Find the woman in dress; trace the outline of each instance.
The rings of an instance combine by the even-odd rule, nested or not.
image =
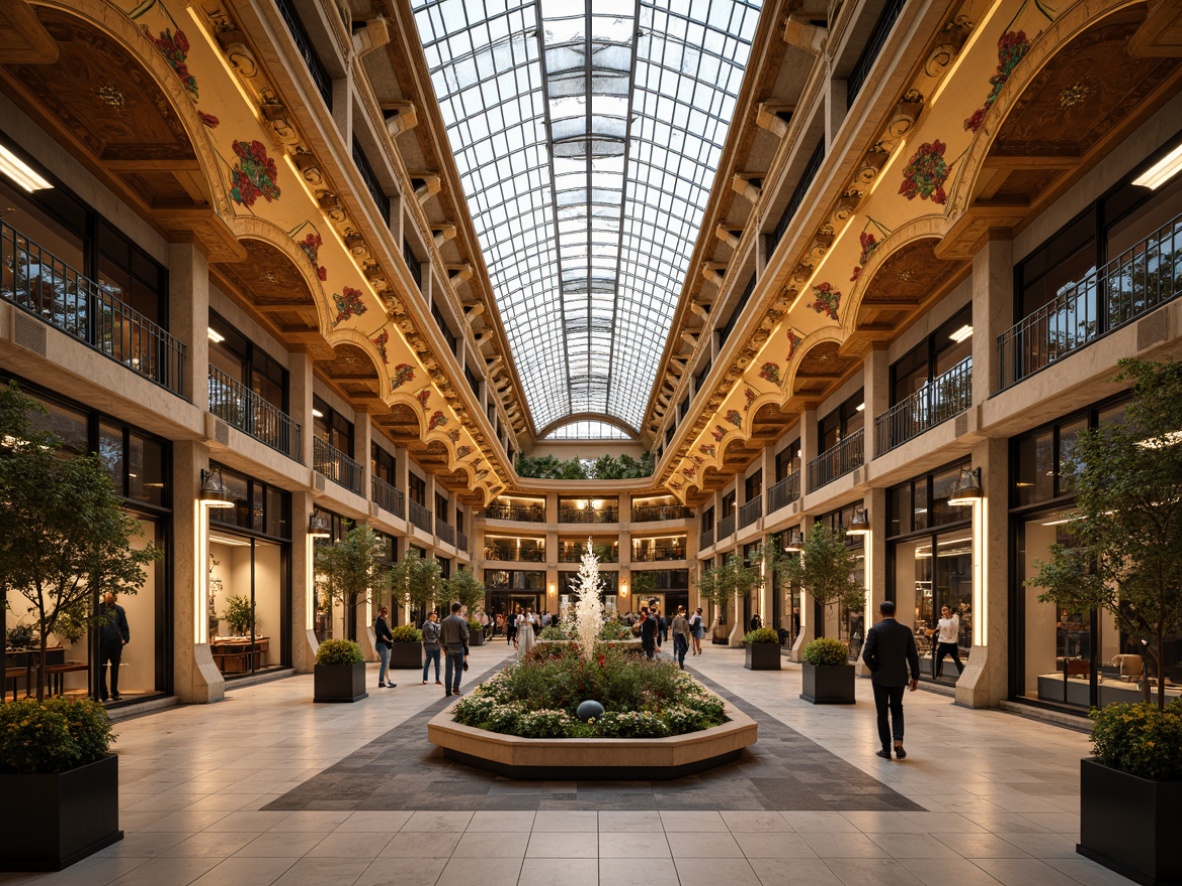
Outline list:
[[[529,607],[519,616],[517,622],[518,628],[517,639],[515,643],[518,649],[518,659],[524,659],[536,644],[535,629],[537,620]]]

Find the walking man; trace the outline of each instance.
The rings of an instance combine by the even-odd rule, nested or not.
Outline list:
[[[641,607],[640,637],[644,653],[649,660],[653,659],[656,651],[658,632],[657,620],[650,612],[648,607]]]
[[[107,681],[105,674],[106,664],[110,662],[110,699],[114,701],[123,700],[117,687],[123,647],[129,642],[129,627],[124,608],[115,602],[115,594],[107,590],[103,596],[103,602],[99,612],[103,620],[99,631],[100,663],[100,696],[102,701],[107,701],[108,697]]]
[[[424,655],[423,678],[423,685],[427,685],[430,666],[434,663],[435,685],[443,685],[440,679],[440,666],[441,646],[440,642],[441,626],[438,621],[438,614],[431,610],[422,626],[422,640]]]
[[[518,614],[514,611],[510,611],[506,616],[505,623],[505,634],[508,645],[512,646],[516,644]]]
[[[674,640],[674,655],[680,668],[684,671],[684,660],[690,644],[691,635],[688,621],[683,607],[679,606],[672,620],[671,629]]]
[[[389,614],[389,607],[382,606],[374,623],[375,639],[375,644],[380,660],[379,678],[378,687],[383,688],[395,688],[397,684],[387,681],[390,657],[392,648],[393,636],[386,620]]]
[[[895,620],[896,603],[886,599],[878,606],[883,619],[869,630],[862,651],[863,660],[871,671],[881,749],[875,753],[885,759],[891,759],[892,733],[894,754],[899,760],[907,757],[903,746],[904,732],[903,695],[905,687],[913,691],[917,688],[920,665],[915,639],[911,630]]]
[[[451,603],[451,613],[441,624],[441,641],[446,655],[445,678],[445,697],[452,695],[460,695],[460,685],[464,664],[464,658],[469,638],[469,627],[467,621],[461,614],[462,604],[458,601]]]

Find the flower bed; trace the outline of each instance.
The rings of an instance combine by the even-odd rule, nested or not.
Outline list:
[[[552,644],[536,648],[525,661],[494,676],[454,707],[452,714],[457,723],[497,733],[528,738],[661,738],[706,730],[727,722],[723,702],[671,662],[647,661],[609,647],[601,647],[590,663],[581,659],[576,646]],[[588,699],[600,702],[606,710],[601,717],[582,723],[574,713],[579,704]]]

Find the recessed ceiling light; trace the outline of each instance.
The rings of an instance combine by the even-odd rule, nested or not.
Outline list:
[[[967,324],[952,332],[949,336],[951,340],[959,344],[973,335],[973,327]]]
[[[220,344],[225,340],[225,336],[217,332],[211,326],[207,330],[208,339],[215,344]]]
[[[53,186],[5,146],[0,143],[0,171],[10,178],[16,184],[27,192],[31,193],[37,190],[53,188]]]
[[[324,413],[316,408],[313,408],[312,413],[313,417],[319,419],[324,419]]]
[[[1147,187],[1153,190],[1157,189],[1182,170],[1182,145],[1179,145],[1161,160],[1132,182],[1136,186]]]

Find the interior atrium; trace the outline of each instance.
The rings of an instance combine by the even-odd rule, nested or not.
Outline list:
[[[1021,725],[1023,744],[1073,755],[1090,707],[1140,698],[1130,640],[1097,613],[1062,611],[1025,584],[1063,534],[1075,497],[1065,466],[1079,430],[1121,421],[1129,396],[1118,359],[1173,360],[1182,348],[1175,255],[1182,249],[1182,4],[1136,0],[8,0],[0,5],[0,371],[41,403],[69,453],[99,452],[142,538],[165,550],[138,594],[121,598],[133,631],[112,716],[201,710],[215,737],[227,694],[278,705],[312,668],[319,642],[350,636],[376,661],[371,623],[383,603],[399,625],[420,615],[392,593],[345,612],[316,581],[313,548],[363,522],[378,533],[388,565],[415,553],[483,580],[487,616],[564,610],[587,542],[600,556],[605,604],[620,614],[704,606],[717,681],[755,616],[780,633],[786,665],[816,636],[841,639],[855,662],[871,618],[843,606],[823,609],[770,576],[723,606],[703,601],[698,584],[708,568],[774,548],[789,555],[816,523],[840,532],[856,556],[868,614],[892,599],[925,657],[921,711],[956,702],[954,733],[976,713]],[[61,693],[99,697],[98,651],[86,636],[58,651]],[[929,631],[945,605],[958,615],[962,673],[928,667]],[[1105,871],[1046,869],[1059,878],[990,871],[988,883],[1108,882]],[[246,597],[257,614],[245,641],[226,618],[229,598]],[[1182,683],[1182,638],[1171,638],[1163,665],[1172,698]],[[842,730],[821,718],[803,732],[842,754]],[[1024,810],[1063,834],[1064,805]],[[6,629],[25,611],[11,597]],[[920,783],[893,784],[914,800]],[[620,819],[619,832],[654,826]],[[17,675],[4,692],[29,691]]]

